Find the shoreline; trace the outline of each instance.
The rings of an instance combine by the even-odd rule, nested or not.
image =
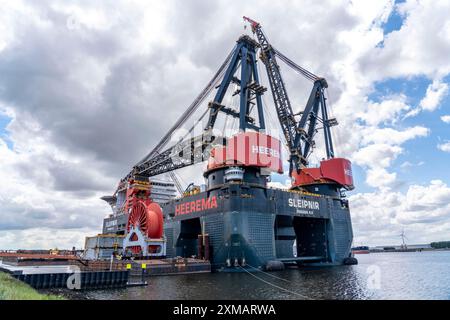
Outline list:
[[[411,248],[413,249],[406,249],[388,250],[378,250],[370,249],[369,252],[372,253],[393,253],[397,252],[397,253],[416,252],[433,252],[446,251],[450,251],[450,248],[431,249],[417,249]]]
[[[12,277],[10,274],[0,271],[0,300],[67,300],[63,296],[51,294],[43,294],[33,288],[25,283]]]

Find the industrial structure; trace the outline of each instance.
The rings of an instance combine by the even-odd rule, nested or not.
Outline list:
[[[237,270],[248,268],[282,269],[286,264],[309,265],[328,265],[353,264],[357,261],[351,256],[352,228],[348,202],[343,191],[354,189],[350,161],[335,156],[330,128],[338,123],[328,115],[325,91],[328,85],[326,81],[294,63],[269,43],[259,23],[244,17],[251,26],[254,37],[242,35],[211,81],[150,153],[136,165],[120,182],[114,195],[102,198],[112,206],[113,213],[104,220],[103,235],[123,256],[142,257],[164,256],[169,257],[194,257],[209,260],[213,269],[218,271]],[[267,133],[265,115],[262,97],[268,89],[261,84],[257,65],[262,63],[265,67],[275,110],[289,154],[289,175],[293,182],[288,190],[267,187],[271,175],[283,173],[282,150],[283,142]],[[313,88],[302,112],[294,113],[279,66],[278,59],[312,82]],[[174,177],[173,171],[207,160],[204,186],[190,185],[179,197],[175,197],[175,184],[154,180],[156,176],[167,173]],[[202,135],[182,139],[167,147],[175,130],[180,129],[198,109],[207,96],[215,90],[214,97],[200,119],[207,118]],[[319,132],[323,133],[326,156],[317,167],[310,167],[309,158],[315,146],[316,137]],[[237,120],[238,133],[228,137],[221,135],[222,131],[214,130],[220,116]],[[240,99],[237,108],[227,105],[224,99],[226,95]],[[98,243],[98,238],[89,240]]]

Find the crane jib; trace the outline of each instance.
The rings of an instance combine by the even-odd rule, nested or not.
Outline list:
[[[328,119],[326,107],[326,99],[324,95],[324,89],[328,87],[326,80],[316,75],[301,67],[281,53],[270,44],[262,29],[260,24],[250,18],[244,17],[244,19],[252,24],[252,30],[256,35],[262,51],[262,60],[265,65],[272,91],[273,98],[279,121],[281,125],[290,153],[290,176],[293,169],[299,170],[308,164],[307,159],[315,144],[314,137],[317,131],[317,127],[320,122],[323,126],[325,145],[327,159],[334,158],[334,153],[330,129],[334,119]],[[306,78],[314,83],[310,96],[301,117],[299,121],[296,121],[276,57]]]

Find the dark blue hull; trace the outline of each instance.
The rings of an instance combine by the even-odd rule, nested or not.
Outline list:
[[[266,268],[269,262],[280,261],[286,264],[311,265],[341,265],[351,253],[351,245],[353,236],[348,202],[335,195],[322,195],[267,188],[250,183],[231,183],[194,195],[171,201],[162,207],[165,217],[164,228],[167,241],[167,257],[183,256],[181,257],[197,256],[199,249],[199,234],[207,234],[209,238],[209,254],[213,270],[223,271],[237,269],[243,266],[258,268]]]

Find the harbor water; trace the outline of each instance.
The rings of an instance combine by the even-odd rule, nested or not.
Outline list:
[[[164,276],[153,277],[149,278],[149,285],[145,287],[131,287],[123,289],[97,290],[78,292],[72,292],[65,290],[60,293],[71,299],[167,299],[171,300],[176,299],[190,300],[199,299],[225,299],[230,300],[253,299],[409,299],[450,299],[450,251],[426,251],[420,252],[375,253],[358,255],[359,265],[311,269],[301,269],[293,268],[278,272],[266,273],[260,272],[244,273],[224,273]]]

